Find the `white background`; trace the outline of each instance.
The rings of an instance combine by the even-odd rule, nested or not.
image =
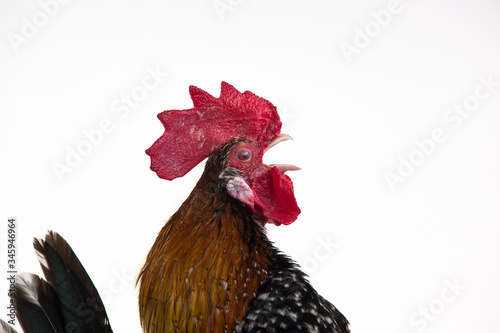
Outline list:
[[[354,332],[498,332],[500,328],[500,180],[499,133],[500,85],[500,4],[495,1],[341,1],[105,1],[72,1],[44,6],[31,0],[0,3],[0,163],[1,271],[6,272],[6,247],[7,217],[17,217],[18,270],[42,274],[30,243],[49,229],[59,232],[73,247],[106,301],[107,311],[115,332],[140,332],[134,279],[165,220],[173,214],[194,186],[203,169],[201,165],[185,177],[171,182],[162,180],[149,170],[149,158],[144,152],[164,131],[155,115],[163,110],[192,108],[187,88],[191,83],[218,97],[222,79],[241,91],[249,90],[273,102],[281,112],[285,132],[296,140],[281,144],[268,154],[266,162],[298,164],[304,170],[291,173],[302,214],[292,226],[270,227],[270,238],[309,271],[314,287],[346,315]],[[88,148],[80,162],[58,178],[53,164],[65,164],[70,150]],[[94,131],[106,118],[112,129],[89,147],[85,134]],[[436,128],[447,139],[427,146],[427,154],[414,142],[428,142]],[[140,88],[149,71],[161,71],[157,84],[148,78],[151,90]],[[452,114],[455,103],[473,109],[466,118]],[[122,98],[133,93],[142,98],[134,108],[126,107]],[[0,284],[2,309],[8,305],[6,278]],[[389,172],[398,176],[398,169],[405,174],[391,187],[386,178]],[[416,167],[399,166],[411,158]],[[492,80],[489,90],[480,81]],[[6,319],[6,310],[2,310],[0,318]],[[479,90],[482,101],[474,96]]]

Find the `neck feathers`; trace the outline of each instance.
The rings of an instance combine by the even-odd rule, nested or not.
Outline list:
[[[141,323],[145,332],[185,331],[190,332],[230,332],[242,320],[248,309],[248,305],[258,290],[261,283],[267,276],[271,247],[261,225],[253,220],[248,210],[228,196],[217,183],[204,178],[205,173],[189,197],[161,230],[147,258],[138,280],[140,284],[139,303]]]

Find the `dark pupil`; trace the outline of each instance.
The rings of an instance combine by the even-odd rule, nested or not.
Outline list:
[[[246,161],[251,158],[251,153],[248,151],[242,151],[238,153],[238,158],[242,161]]]

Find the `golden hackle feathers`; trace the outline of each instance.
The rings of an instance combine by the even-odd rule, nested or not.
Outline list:
[[[139,301],[141,323],[145,332],[167,332],[171,331],[190,332],[230,332],[244,316],[252,299],[266,275],[269,262],[268,244],[259,241],[249,242],[250,238],[257,239],[261,237],[251,237],[251,233],[262,233],[261,227],[246,215],[238,212],[228,203],[218,200],[217,196],[207,197],[204,186],[197,186],[178,211],[173,215],[160,232],[154,245],[147,258],[138,280],[140,284]]]

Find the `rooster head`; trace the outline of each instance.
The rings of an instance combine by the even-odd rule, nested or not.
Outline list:
[[[225,188],[229,196],[240,201],[255,213],[265,216],[264,222],[287,225],[295,221],[300,212],[294,196],[292,180],[283,173],[287,171],[300,169],[292,165],[265,165],[262,160],[264,153],[278,143],[292,138],[285,134],[280,134],[281,122],[275,106],[268,101],[248,91],[242,93],[226,82],[222,82],[220,98],[216,98],[194,86],[190,86],[190,94],[195,107],[185,110],[168,110],[157,115],[165,128],[165,132],[146,152],[151,158],[151,168],[160,178],[171,180],[183,176],[204,159],[223,151],[223,161],[217,179]]]

